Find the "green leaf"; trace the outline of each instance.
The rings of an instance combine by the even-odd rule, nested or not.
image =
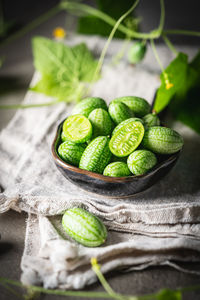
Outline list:
[[[182,298],[182,293],[179,291],[175,291],[168,289],[164,289],[162,290],[156,295],[156,299],[159,300],[181,300]]]
[[[35,68],[41,73],[41,79],[31,90],[45,94],[56,98],[61,101],[72,101],[77,99],[79,100],[83,95],[86,89],[84,83],[93,81],[93,77],[97,66],[97,61],[93,57],[86,45],[82,43],[73,47],[66,46],[62,43],[53,41],[42,37],[37,37],[33,39],[33,51]]]
[[[200,118],[199,120],[200,112],[200,51],[192,62],[188,63],[187,57],[185,54],[181,53],[174,59],[161,76],[161,85],[157,92],[154,106],[154,110],[158,113],[162,111],[169,103],[169,107],[172,112],[174,117],[200,134]],[[167,76],[163,74],[167,74],[171,87],[167,90],[166,77]]]
[[[174,95],[181,89],[183,84],[185,83],[187,70],[187,57],[184,53],[179,53],[177,57],[170,64],[165,70],[165,72],[168,76],[168,78],[170,82],[173,86],[167,90],[166,86],[166,82],[164,74],[162,73],[160,77],[161,79],[161,85],[157,91],[154,107],[154,110],[158,113],[164,109],[169,103]]]
[[[95,34],[103,36],[108,36],[112,30],[112,26],[111,26],[103,21],[98,19],[97,17],[91,16],[84,16],[79,18],[77,31],[80,33],[85,34]],[[102,11],[109,15],[111,17],[117,20],[120,16],[130,8],[133,4],[133,0],[120,0],[116,1],[113,6],[113,0],[96,0],[97,8]],[[115,37],[122,38],[124,38],[125,35],[119,31],[117,31],[115,35]]]

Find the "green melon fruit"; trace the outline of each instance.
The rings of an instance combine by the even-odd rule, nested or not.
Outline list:
[[[85,116],[86,117],[88,117],[91,112],[95,109],[97,108],[101,108],[105,110],[109,109],[107,107],[107,106],[106,102],[101,98],[97,97],[89,97],[84,99],[75,106],[72,112],[73,116],[75,114],[81,114]]]
[[[108,112],[101,108],[99,108],[94,110],[93,110],[88,117],[88,118],[92,125],[93,130],[92,139],[93,139],[98,136],[106,136],[111,134],[112,128],[112,122]]]
[[[112,136],[125,125],[133,121],[138,121],[142,123],[143,125],[144,123],[144,121],[142,119],[138,118],[130,118],[128,119],[127,119],[118,124],[114,129],[112,133]]]
[[[159,154],[172,154],[178,151],[182,148],[184,143],[183,139],[180,134],[173,130],[174,129],[158,126],[153,126],[155,127],[151,127],[145,131],[144,137],[142,142],[142,146],[147,149]]]
[[[122,157],[128,156],[131,153],[138,147],[142,140],[144,133],[144,128],[141,122],[139,121],[132,121],[125,125],[113,135],[110,141],[109,146],[111,151],[115,156]]]
[[[68,209],[64,214],[62,218],[62,224],[63,228],[67,234],[79,243],[87,247],[95,247],[99,246],[104,243],[107,237],[107,231],[105,226],[101,220],[87,211],[81,208],[71,208],[73,209]]]
[[[103,175],[107,176],[116,177],[125,177],[130,175],[131,173],[126,163],[118,161],[117,162],[113,162],[106,166],[106,168],[104,170]]]
[[[111,117],[115,124],[118,124],[127,119],[134,117],[134,113],[123,103],[118,101],[112,101],[109,106],[109,108],[108,110]]]
[[[157,113],[152,113],[145,115],[143,118],[145,129],[146,129],[153,126],[158,126],[160,125],[160,121],[157,115],[155,114]]]
[[[157,161],[155,154],[150,151],[146,150],[136,150],[130,154],[127,161],[128,167],[132,173],[136,175],[140,175],[144,174],[154,167],[156,165]]]
[[[144,57],[147,49],[146,44],[142,41],[138,41],[134,43],[130,48],[128,52],[128,59],[131,64],[135,64],[140,62]]]
[[[136,117],[142,117],[149,113],[150,113],[151,108],[149,103],[144,99],[139,97],[133,96],[126,96],[122,97],[114,99],[114,101],[118,101],[123,103],[127,105],[131,111],[135,114]]]
[[[70,164],[76,166],[78,166],[82,155],[86,147],[86,145],[84,144],[78,144],[68,141],[64,141],[58,148],[58,153],[61,159]]]
[[[91,141],[90,143],[86,148],[82,156],[79,164],[79,168],[93,172],[99,173],[102,174],[106,166],[110,161],[112,155],[110,150],[109,147],[109,143],[110,139],[108,137],[104,136],[100,136]]]
[[[66,139],[75,143],[83,143],[89,141],[92,136],[92,126],[90,122],[85,116],[78,114],[76,115],[72,115],[70,116],[64,121],[63,126],[63,131],[66,138]]]

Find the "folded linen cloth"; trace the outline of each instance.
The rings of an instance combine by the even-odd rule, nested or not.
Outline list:
[[[21,263],[22,273],[22,282],[29,284],[42,284],[48,288],[72,288],[79,289],[95,281],[96,277],[90,266],[90,257],[97,257],[102,266],[102,272],[107,272],[114,269],[137,270],[154,265],[170,265],[180,270],[200,274],[197,270],[188,270],[183,267],[184,262],[200,262],[200,209],[199,172],[200,158],[197,152],[200,145],[200,138],[193,132],[179,123],[173,125],[184,136],[185,142],[184,150],[177,164],[168,176],[145,192],[137,196],[125,199],[115,199],[87,193],[67,181],[56,168],[51,157],[50,148],[57,126],[71,112],[71,106],[62,103],[56,106],[23,110],[19,110],[0,136],[0,184],[4,190],[0,195],[0,213],[12,209],[28,212],[28,217],[24,252]],[[107,62],[103,68],[102,77],[94,86],[91,95],[105,98],[108,102],[114,98],[124,95],[137,95],[145,98],[151,103],[155,91],[159,84],[157,67],[150,50],[141,66],[132,67],[124,60],[117,65],[110,65],[110,58],[121,45],[121,41],[114,41],[109,50]],[[108,229],[108,238],[105,244],[97,248],[89,248],[79,245],[67,237],[61,227],[61,216],[64,210],[74,206],[82,207],[102,218]],[[105,41],[96,37],[78,37],[69,38],[68,44],[73,44],[85,40],[90,48],[98,54]],[[25,98],[24,103],[33,103],[48,102],[50,98],[29,91]],[[158,50],[165,65],[172,58],[161,45]],[[186,49],[192,55],[195,49]],[[33,79],[33,83],[38,79],[37,73]]]

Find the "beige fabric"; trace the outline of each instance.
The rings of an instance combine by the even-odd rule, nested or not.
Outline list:
[[[80,288],[95,281],[96,277],[90,267],[90,258],[96,256],[101,263],[103,273],[117,268],[124,269],[142,269],[152,265],[170,265],[184,272],[183,262],[189,261],[200,262],[200,211],[199,172],[200,158],[197,150],[200,146],[200,139],[196,134],[187,128],[177,123],[173,126],[184,136],[185,144],[183,152],[176,166],[167,177],[145,192],[135,197],[124,199],[112,199],[100,197],[86,192],[73,185],[64,178],[55,167],[50,152],[50,148],[57,125],[70,113],[71,107],[63,104],[55,106],[36,109],[19,110],[8,126],[0,134],[0,184],[4,190],[0,195],[0,212],[4,212],[10,209],[25,211],[29,214],[27,225],[24,254],[22,260],[22,281],[31,284],[42,283],[45,287],[74,288]],[[102,97],[109,101],[116,97],[124,95],[136,95],[147,98],[150,103],[159,83],[157,66],[150,50],[147,56],[142,65],[135,67],[129,66],[126,60],[115,66],[110,65],[110,57],[104,66],[102,77],[94,86],[91,94]],[[101,218],[109,228],[107,244],[97,248],[89,248],[79,245],[72,241],[63,233],[60,223],[63,211],[72,206],[82,206]],[[28,91],[24,103],[37,103],[49,101],[49,97]],[[92,50],[97,53],[104,43],[103,39],[91,37],[85,39]],[[159,46],[160,55],[165,65],[171,58],[170,53]],[[110,56],[119,48],[122,42],[114,41],[109,51]],[[72,37],[68,42],[72,44],[80,41],[83,37]],[[196,49],[188,49],[191,54]],[[195,269],[189,272],[198,273]],[[39,77],[35,75],[33,81]]]

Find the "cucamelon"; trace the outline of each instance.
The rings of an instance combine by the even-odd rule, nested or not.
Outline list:
[[[128,167],[133,174],[136,175],[140,175],[145,173],[151,169],[156,165],[157,161],[155,154],[148,150],[136,150],[130,154],[127,161]]]
[[[112,136],[125,125],[133,121],[138,121],[142,123],[143,125],[144,123],[144,121],[142,119],[138,118],[130,118],[128,119],[127,119],[118,124],[114,129],[112,133]]]
[[[79,164],[79,168],[90,171],[102,174],[106,166],[110,161],[112,155],[110,150],[109,147],[109,143],[110,139],[108,137],[104,136],[99,136],[90,142],[90,144],[86,147],[85,151],[84,151]]]
[[[142,143],[143,147],[152,151],[159,154],[172,154],[180,150],[184,144],[183,139],[177,132],[170,128],[163,127],[159,126],[153,126],[155,127],[151,127],[145,131],[145,132]]]
[[[146,129],[153,126],[158,126],[160,125],[160,121],[158,117],[155,113],[152,113],[145,115],[143,118],[145,129]]]
[[[112,101],[109,106],[109,108],[108,110],[111,117],[115,124],[118,124],[127,119],[134,117],[134,114],[124,103]]]
[[[79,243],[87,247],[94,247],[99,246],[104,243],[107,237],[107,231],[105,226],[101,220],[84,209],[75,207],[75,208],[68,209],[64,214],[62,218],[62,224],[63,228],[67,234]]]
[[[114,99],[114,101],[118,101],[123,103],[128,106],[130,110],[134,113],[136,117],[142,117],[149,113],[151,108],[148,102],[144,99],[139,97],[133,96],[123,96],[125,97],[121,97]]]
[[[88,117],[91,112],[95,109],[97,108],[101,108],[105,110],[109,109],[107,107],[107,106],[106,102],[101,98],[97,97],[88,97],[79,102],[74,108],[72,112],[73,116],[75,114],[81,114],[85,116],[86,117]]]
[[[76,166],[78,166],[82,155],[86,147],[86,145],[84,144],[78,144],[68,141],[64,141],[58,148],[58,153],[61,159],[70,164]]]
[[[131,173],[126,163],[118,161],[117,162],[113,162],[106,166],[106,168],[104,170],[103,175],[107,176],[118,177],[125,177],[130,175]]]
[[[92,125],[93,131],[92,138],[94,138],[98,136],[106,136],[111,134],[112,128],[112,122],[108,112],[101,108],[99,108],[94,110],[89,114],[88,118]]]

